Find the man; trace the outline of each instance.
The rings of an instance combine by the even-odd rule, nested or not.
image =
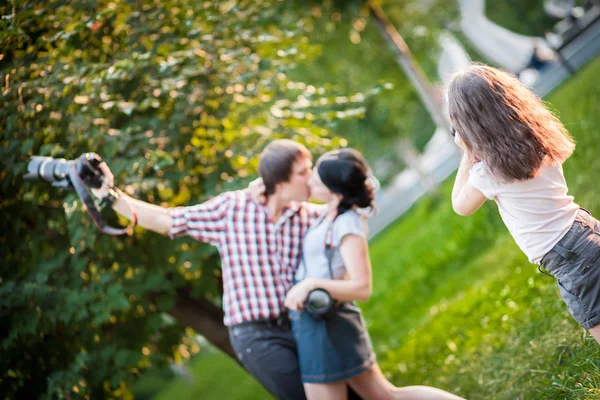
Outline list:
[[[270,143],[260,155],[259,170],[265,186],[266,204],[262,205],[252,200],[247,191],[225,192],[199,205],[168,209],[137,200],[111,190],[113,177],[107,165],[101,165],[109,183],[93,193],[112,204],[113,210],[132,220],[132,207],[136,212],[138,224],[145,228],[173,238],[185,235],[218,247],[222,260],[224,323],[229,329],[231,343],[240,362],[260,383],[279,399],[304,399],[305,395],[301,380],[295,342],[284,304],[286,291],[291,287],[294,274],[301,257],[301,241],[312,219],[317,216],[320,206],[305,203],[310,193],[308,182],[312,172],[312,156],[305,147],[291,140],[277,140]]]

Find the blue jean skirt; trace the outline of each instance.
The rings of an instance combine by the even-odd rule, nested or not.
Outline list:
[[[557,279],[561,296],[566,304],[571,315],[584,329],[589,330],[600,323],[600,223],[586,210],[580,209],[571,228],[553,249],[542,258],[540,265]]]
[[[305,311],[296,312],[290,311],[293,332],[297,342],[302,381],[304,383],[331,383],[344,380],[358,375],[367,370],[375,363],[375,356],[369,336],[360,310],[354,303],[343,303],[336,308],[335,315],[330,319],[315,318]]]

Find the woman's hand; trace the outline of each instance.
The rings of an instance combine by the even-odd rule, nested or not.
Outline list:
[[[99,199],[101,199],[107,196],[109,191],[109,188],[113,187],[114,183],[114,176],[105,162],[103,162],[98,166],[103,174],[103,185],[99,188],[91,188],[92,193]]]
[[[248,190],[252,199],[256,202],[260,204],[266,204],[267,199],[265,194],[266,188],[262,179],[259,177],[251,182],[248,186]]]
[[[314,290],[314,282],[310,277],[301,281],[290,289],[288,292],[284,303],[287,308],[294,311],[298,311],[303,309],[306,299],[310,291]]]

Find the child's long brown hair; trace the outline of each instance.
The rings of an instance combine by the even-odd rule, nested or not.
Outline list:
[[[517,79],[505,72],[485,65],[474,65],[454,76],[448,87],[448,101],[450,118],[457,132],[471,155],[485,163],[494,177],[504,183],[532,178],[538,175],[542,163],[549,165],[562,164],[572,153],[575,147],[574,141],[560,121],[546,108],[541,100]]]

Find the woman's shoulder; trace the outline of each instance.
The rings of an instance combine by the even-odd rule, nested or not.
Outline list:
[[[356,210],[352,209],[345,211],[344,213],[339,215],[336,219],[336,221],[346,222],[359,221],[363,218]]]
[[[348,234],[353,234],[361,236],[364,236],[365,232],[365,228],[363,222],[364,217],[354,210],[348,210],[342,214],[337,217],[335,223],[335,230],[338,237],[340,238]]]

